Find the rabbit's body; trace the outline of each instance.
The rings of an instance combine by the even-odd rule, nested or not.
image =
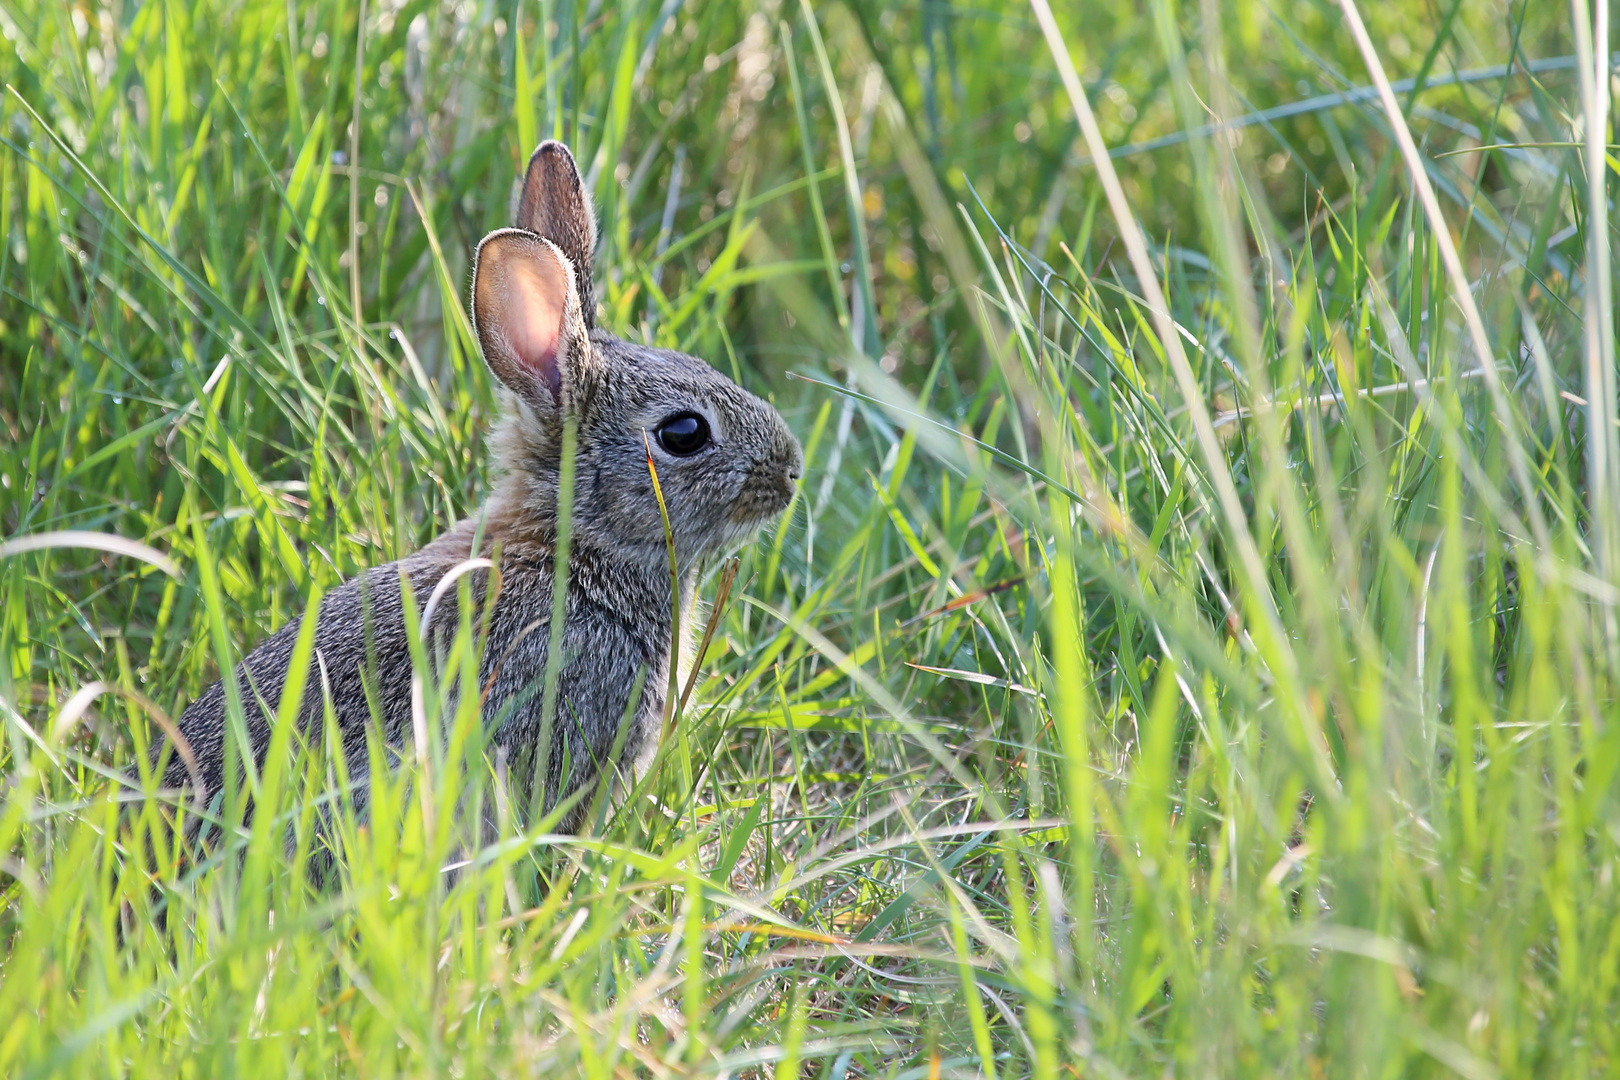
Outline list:
[[[686,611],[700,560],[751,533],[789,503],[800,468],[799,446],[774,410],[691,356],[627,343],[588,324],[585,311],[594,228],[572,159],[559,144],[547,143],[531,159],[519,218],[530,230],[500,230],[481,243],[474,285],[474,320],[488,365],[514,393],[491,452],[502,473],[485,507],[409,557],[362,573],[323,597],[317,617],[315,653],[299,715],[310,732],[330,701],[352,774],[363,782],[374,713],[385,745],[397,748],[411,739],[412,666],[399,582],[405,575],[419,610],[446,574],[473,557],[499,557],[499,574],[478,681],[491,740],[513,762],[528,762],[541,740],[544,676],[550,639],[558,485],[565,423],[576,423],[577,444],[562,664],[545,781],[547,807],[611,769],[627,766],[654,749],[666,693],[671,635],[670,579],[667,547],[646,458],[653,451],[669,512]],[[276,708],[299,633],[295,620],[254,650],[238,668],[249,743],[257,760],[269,744],[270,724],[258,700]],[[214,684],[185,711],[178,726],[194,755],[206,794],[219,789],[228,763],[223,682]],[[448,640],[462,617],[452,589],[432,608],[429,640]],[[475,605],[488,596],[488,570],[465,573]],[[189,776],[183,761],[173,760],[167,778],[177,784]],[[639,683],[635,714],[625,715]],[[575,826],[581,804],[563,822]]]
[[[571,554],[562,646],[569,661],[560,672],[552,760],[545,777],[550,806],[607,768],[639,673],[643,687],[615,764],[634,762],[655,745],[667,686],[670,627],[669,570],[629,578],[619,566],[603,573],[601,553],[576,546]],[[328,693],[351,775],[364,780],[374,701],[384,745],[397,748],[410,742],[412,665],[399,583],[403,573],[420,607],[446,573],[471,557],[477,519],[467,519],[426,547],[400,561],[365,571],[322,597],[317,620],[315,652],[300,713],[305,722],[323,715]],[[551,546],[518,536],[503,537],[486,525],[481,554],[494,554],[493,541],[500,540],[500,589],[488,624],[490,646],[481,657],[479,688],[489,687],[483,715],[501,720],[490,741],[515,761],[539,742],[543,702],[540,685],[547,662],[552,595]],[[256,706],[258,695],[275,708],[293,656],[299,623],[295,620],[255,648],[237,672],[254,759],[261,761],[272,733],[266,711]],[[183,714],[179,728],[196,754],[206,791],[220,790],[225,764],[226,705],[223,681],[214,684]],[[461,614],[452,592],[432,612],[432,639],[443,641],[456,631]],[[464,575],[475,601],[487,595],[487,570]],[[186,778],[182,762],[170,767],[175,783]],[[561,776],[564,760],[571,764],[568,778]],[[691,596],[690,574],[682,593]]]

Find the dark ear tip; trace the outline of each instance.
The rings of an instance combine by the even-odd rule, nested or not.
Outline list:
[[[577,175],[577,166],[569,148],[563,143],[554,139],[549,139],[542,142],[531,154],[526,171],[532,172],[537,165],[564,164]]]

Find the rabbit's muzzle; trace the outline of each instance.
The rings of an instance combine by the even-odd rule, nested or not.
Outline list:
[[[733,505],[731,515],[733,523],[743,525],[759,524],[781,513],[792,500],[800,470],[795,462],[790,466],[775,464],[753,469]]]
[[[784,511],[793,498],[803,466],[802,452],[796,440],[782,424],[782,431],[772,451],[754,463],[731,509],[731,524],[746,527],[761,524]]]

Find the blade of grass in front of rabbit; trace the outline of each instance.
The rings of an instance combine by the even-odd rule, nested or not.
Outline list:
[[[693,663],[684,688],[681,693],[676,711],[677,715],[683,714],[691,694],[697,683],[701,667],[718,624],[723,615],[736,577],[740,567],[740,559],[735,556],[728,560],[722,573],[711,612],[699,645],[693,656]]]
[[[542,696],[541,728],[531,787],[531,822],[546,812],[545,789],[551,757],[551,747],[558,704],[557,699],[563,658],[562,653],[571,542],[571,524],[577,450],[578,422],[576,416],[565,417],[559,469],[556,530],[553,564],[552,602]]]
[[[321,598],[319,587],[315,585],[311,591],[280,694],[269,746],[264,758],[261,780],[263,800],[252,822],[253,842],[249,844],[245,861],[243,897],[255,904],[263,895],[273,871],[266,855],[280,850],[268,841],[272,824],[281,822],[286,785],[289,781],[293,764],[291,753],[305,695],[305,686],[313,661],[315,637]]]
[[[680,636],[680,586],[671,523],[650,446],[650,439],[644,429],[643,438],[647,463],[655,497],[660,512],[668,556],[672,592],[671,605],[672,624],[670,653],[668,663],[668,681],[664,706],[660,743],[667,739],[675,722],[678,690],[678,667]],[[681,754],[683,780],[689,788],[691,777],[691,765],[689,755]]]
[[[626,705],[612,748],[600,769],[597,788],[583,818],[585,825],[580,831],[583,836],[592,831],[600,833],[605,824],[605,811],[607,807],[607,796],[615,780],[621,776],[618,766],[629,733],[639,710],[649,668],[645,663],[637,666]],[[628,787],[634,787],[634,777],[633,773],[626,778]]]
[[[430,737],[438,718],[437,680],[428,659],[418,607],[408,574],[401,574],[399,578],[401,608],[412,671],[410,687],[410,715],[416,779],[420,782],[418,798],[424,847],[436,833],[438,817],[435,794],[434,778],[442,771],[437,758],[438,742]],[[429,694],[428,682],[434,683],[435,693]]]
[[[198,515],[191,518],[195,558],[212,645],[219,669],[225,694],[227,728],[239,752],[249,793],[256,798],[259,793],[258,784],[239,681],[232,675],[236,671],[234,652],[225,620],[224,601],[210,553],[202,517]],[[228,763],[220,782],[228,789],[234,786],[231,782],[235,774]],[[191,496],[188,490],[186,497],[189,501]]]

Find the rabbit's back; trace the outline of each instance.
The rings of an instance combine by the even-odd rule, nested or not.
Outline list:
[[[365,729],[372,715],[366,684],[370,682],[387,743],[397,743],[401,725],[409,723],[411,667],[401,600],[400,574],[407,574],[416,595],[423,599],[455,562],[422,554],[366,570],[321,597],[313,652],[300,709],[300,726],[309,733],[311,720],[323,716],[329,700],[350,762],[365,752]],[[243,708],[246,732],[255,762],[261,762],[270,740],[272,716],[279,707],[302,621],[294,619],[256,647],[237,666],[236,677]],[[229,720],[224,680],[210,685],[182,714],[177,726],[195,756],[208,795],[219,790],[224,778]],[[167,780],[175,785],[189,778],[178,755],[168,765]]]
[[[570,569],[557,709],[545,779],[548,807],[607,768],[635,759],[643,750],[662,704],[668,636],[668,593],[642,595],[620,575],[607,572],[588,551],[576,551]],[[298,716],[305,735],[323,734],[328,701],[352,776],[365,777],[367,731],[375,711],[386,746],[397,749],[410,739],[412,664],[402,602],[401,575],[408,579],[419,611],[443,576],[471,556],[472,525],[466,521],[426,548],[400,561],[368,570],[323,596],[318,611],[314,652]],[[549,552],[518,542],[501,552],[499,586],[480,663],[479,693],[485,694],[482,711],[495,745],[530,772],[513,780],[530,783],[543,727],[543,679],[547,664],[553,596]],[[295,620],[264,641],[236,669],[254,762],[262,763],[296,646],[299,624]],[[228,723],[225,686],[222,680],[209,687],[182,715],[178,728],[194,752],[209,795],[223,784]],[[430,641],[442,646],[457,632],[462,610],[452,589],[433,610]],[[488,595],[488,570],[477,569],[463,576],[477,611]],[[171,760],[167,779],[176,785],[188,778],[181,760]],[[633,715],[625,716],[639,674],[643,690]],[[617,761],[608,760],[627,720]]]

